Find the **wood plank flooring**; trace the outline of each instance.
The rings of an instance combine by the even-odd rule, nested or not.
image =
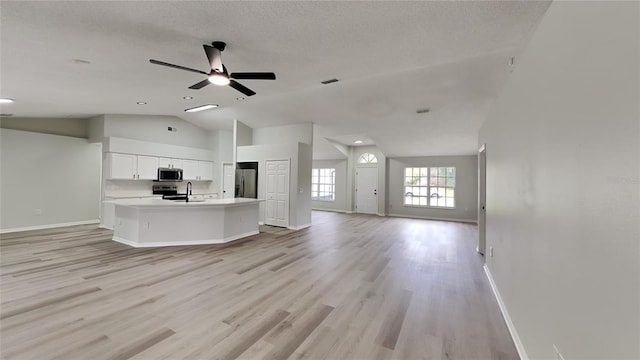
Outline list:
[[[396,359],[515,359],[519,358],[482,269],[482,259],[475,251],[477,227],[460,223],[321,212],[313,212],[313,227],[296,232],[280,228],[262,227],[260,234],[231,244],[137,249],[111,241],[112,232],[89,225],[1,235],[0,243],[0,354],[3,359]]]

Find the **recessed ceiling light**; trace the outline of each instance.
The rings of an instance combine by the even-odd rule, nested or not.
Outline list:
[[[241,101],[245,100],[245,97],[237,97],[236,99],[237,101]]]
[[[139,105],[146,105],[147,103],[148,102],[143,102],[141,101],[136,103]]]
[[[363,141],[361,140],[356,140],[355,139],[354,144],[363,144]]]
[[[189,96],[184,96],[183,99],[188,100],[190,100],[194,98],[190,96]]]
[[[217,104],[206,104],[208,105],[204,105],[184,110],[186,112],[196,112],[210,109],[215,108],[219,107],[218,106]]]
[[[9,98],[0,98],[0,103],[4,104],[7,103],[13,103],[14,101],[13,99]]]

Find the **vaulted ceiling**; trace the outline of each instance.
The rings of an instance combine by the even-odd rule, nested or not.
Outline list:
[[[315,123],[314,159],[342,157],[325,138],[348,145],[360,138],[375,145],[388,156],[469,155],[476,152],[478,131],[510,72],[509,59],[520,54],[550,2],[526,1],[467,2],[301,1],[290,2],[198,1],[57,1],[35,2],[1,1],[0,6],[0,96],[17,100],[1,109],[21,117],[88,117],[101,114],[142,114],[175,115],[206,129],[230,129],[234,118],[254,127],[260,127],[309,122]],[[208,63],[201,45],[223,40],[228,45],[221,58],[231,72],[274,71],[277,81],[240,80],[258,94],[249,98],[229,87],[208,86],[196,91],[187,88],[204,79],[204,75],[149,64],[151,58],[206,71]],[[196,113],[184,113],[184,109],[207,103],[220,104],[218,109]],[[334,78],[340,81],[323,86],[322,81]],[[417,115],[416,110],[427,108],[429,112]]]

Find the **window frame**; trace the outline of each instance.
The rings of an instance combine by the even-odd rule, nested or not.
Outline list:
[[[312,168],[311,181],[311,197],[312,201],[335,202],[336,195],[335,186],[335,177],[336,169],[329,167],[323,167],[321,168]],[[320,198],[320,194],[326,194],[328,191],[320,191],[321,186],[329,186],[330,190],[329,192],[332,197],[331,199],[326,199]],[[330,174],[329,176],[325,175],[320,175],[324,172],[321,170],[328,170]],[[322,182],[323,179],[328,177],[330,178],[330,183]],[[315,185],[317,186],[317,190],[313,190]],[[318,196],[314,197],[314,191]]]
[[[427,208],[451,210],[456,209],[456,185],[457,171],[455,166],[405,166],[403,169],[403,180],[402,189],[403,207]],[[420,188],[425,188],[427,203],[426,205],[414,204],[407,204],[407,187],[416,188],[420,191]],[[446,205],[432,205],[433,188],[441,188],[445,193],[444,200]],[[448,174],[450,170],[448,169],[453,169],[453,176],[444,175],[444,177],[437,175],[435,177],[437,183],[441,178],[445,183],[444,185],[438,184],[432,185],[433,181],[432,180],[433,172],[443,168],[447,170],[444,171]],[[418,182],[424,181],[427,185],[407,185],[408,183],[407,169],[411,169],[412,175],[409,177],[415,177],[414,172],[418,169]],[[453,192],[453,197],[447,197],[446,194],[450,188]],[[452,199],[453,206],[446,206],[447,199]],[[453,179],[453,186],[447,185],[447,179]],[[422,180],[424,177],[421,171],[426,171],[426,181]],[[438,199],[442,198],[439,195]]]

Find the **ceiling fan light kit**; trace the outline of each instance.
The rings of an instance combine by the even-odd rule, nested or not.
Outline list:
[[[151,59],[149,61],[154,64],[207,75],[208,78],[189,87],[191,89],[197,90],[211,83],[220,86],[229,86],[242,93],[247,96],[255,95],[254,91],[246,87],[233,79],[256,80],[275,80],[277,76],[272,72],[251,72],[229,73],[223,64],[221,58],[221,52],[225,50],[226,45],[224,42],[216,41],[209,45],[203,45],[204,50],[208,60],[210,69],[209,72],[202,71],[182,66]]]

